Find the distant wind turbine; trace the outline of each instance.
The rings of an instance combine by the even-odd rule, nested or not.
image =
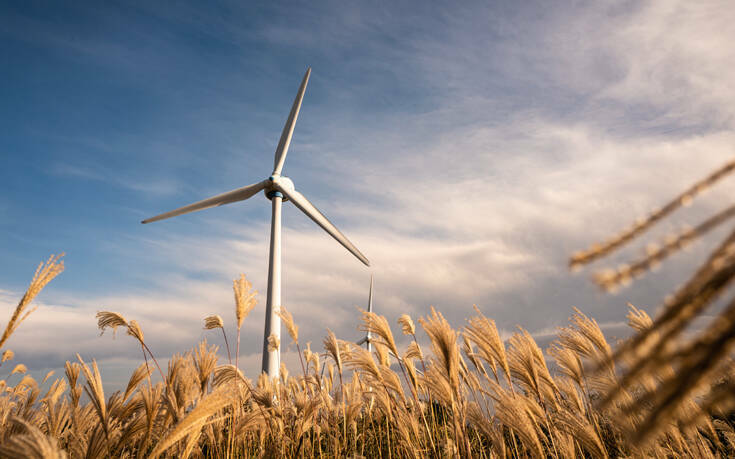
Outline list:
[[[359,346],[363,344],[367,344],[367,351],[370,352],[372,351],[372,335],[369,329],[368,330],[365,337],[356,343]],[[367,311],[372,313],[373,297],[373,275],[371,275],[370,287],[369,294],[368,303],[368,307]]]
[[[308,68],[301,84],[280,138],[275,154],[273,172],[266,180],[221,194],[156,216],[142,221],[144,224],[208,208],[245,200],[263,190],[272,204],[272,210],[267,299],[263,345],[262,370],[271,378],[278,376],[280,367],[280,349],[269,352],[268,347],[268,337],[275,334],[280,340],[281,320],[276,313],[281,305],[281,207],[283,201],[290,201],[367,266],[369,266],[369,261],[308,199],[296,190],[292,181],[281,174],[311,70]]]
[[[371,331],[368,329],[365,337],[355,343],[359,346],[366,344],[366,348],[369,353],[372,352],[372,344],[373,340]],[[373,299],[373,275],[371,275],[370,287],[368,301],[368,307],[367,311],[372,313]],[[405,364],[403,358],[394,354],[391,350],[390,355],[393,355],[401,364]],[[413,368],[417,373],[423,375],[423,372],[418,370],[419,369]]]

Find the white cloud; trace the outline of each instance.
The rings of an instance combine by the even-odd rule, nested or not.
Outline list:
[[[354,106],[319,129],[330,106],[313,108],[310,129],[298,132],[287,168],[299,188],[374,262],[371,272],[290,205],[284,210],[284,303],[301,327],[302,340],[319,349],[327,327],[341,338],[359,338],[356,307],[366,305],[369,272],[376,274],[375,310],[393,321],[402,313],[424,316],[432,303],[460,328],[476,303],[506,331],[518,324],[540,336],[565,322],[575,305],[611,330],[618,330],[628,300],[652,312],[664,294],[679,283],[718,238],[713,236],[616,297],[600,295],[583,276],[570,276],[566,270],[567,255],[615,232],[732,157],[733,51],[732,9],[717,3],[653,2],[648,6],[624,8],[602,3],[566,9],[539,22],[522,13],[515,24],[470,11],[453,16],[446,34],[399,42],[394,49],[375,48],[368,59],[396,65],[398,77],[415,78],[417,91],[426,91],[427,108],[377,117]],[[164,356],[188,348],[203,336],[221,345],[219,334],[201,331],[201,318],[214,312],[224,317],[233,338],[231,280],[244,271],[260,291],[260,304],[243,327],[244,367],[252,376],[260,367],[268,239],[267,220],[246,223],[220,218],[218,208],[187,219],[202,226],[194,233],[177,233],[174,223],[136,243],[128,255],[132,265],[168,261],[169,271],[159,274],[149,289],[84,296],[67,292],[56,307],[45,303],[19,331],[12,344],[18,354],[43,364],[78,352],[123,366],[135,360],[138,349],[129,337],[98,337],[93,314],[100,309],[112,309],[140,322],[152,348]],[[656,238],[675,227],[675,221],[693,221],[731,202],[733,187],[731,180],[651,234]],[[296,27],[285,37],[276,26],[263,35],[317,48],[320,43],[300,40],[309,30]],[[350,42],[357,39],[341,30],[323,32]],[[237,205],[264,206],[261,195],[255,201]],[[374,27],[358,17],[362,32]],[[366,62],[345,62],[346,67],[366,66]],[[15,305],[4,297],[4,312]],[[334,84],[336,76],[324,76],[325,83]]]

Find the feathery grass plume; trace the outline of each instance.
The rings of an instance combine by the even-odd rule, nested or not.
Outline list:
[[[704,235],[729,219],[735,216],[735,204],[701,223],[694,228],[685,228],[677,235],[668,236],[661,247],[655,244],[648,245],[646,256],[629,264],[623,264],[616,270],[606,270],[596,273],[592,279],[603,289],[609,291],[616,291],[619,286],[629,284],[633,279],[641,276],[660,265],[663,260],[691,244],[693,240]]]
[[[579,309],[574,308],[574,314],[569,320],[572,326],[560,328],[558,332],[558,339],[559,347],[571,350],[573,355],[566,354],[560,350],[556,353],[556,357],[561,358],[571,378],[574,372],[584,372],[584,365],[595,365],[601,362],[607,362],[606,367],[601,367],[589,378],[588,387],[581,389],[586,390],[593,389],[604,392],[616,383],[616,373],[614,364],[609,359],[612,351],[596,321],[587,317]],[[575,362],[570,361],[575,357],[579,360],[582,367],[574,368]]]
[[[109,424],[110,420],[108,414],[107,404],[105,399],[103,386],[100,374],[95,360],[92,361],[92,370],[88,367],[79,354],[76,355],[81,365],[81,369],[87,380],[87,385],[83,388],[89,398],[100,421],[100,426],[105,438],[105,445],[108,456],[110,453],[110,439],[111,429]]]
[[[305,361],[306,359],[307,364],[307,366],[310,361],[313,353],[310,347],[311,342],[307,342],[306,344],[306,348],[302,351]]]
[[[61,259],[64,255],[64,253],[57,255],[51,255],[45,263],[41,262],[38,267],[33,277],[29,286],[12,314],[0,339],[0,350],[4,346],[6,342],[12,334],[18,327],[36,308],[26,311],[27,307],[46,285],[64,270],[64,263]]]
[[[582,390],[586,390],[585,383],[585,375],[582,362],[578,353],[556,340],[552,345],[548,352],[554,359],[562,374],[566,376],[575,383]]]
[[[382,382],[382,375],[377,365],[370,352],[358,346],[351,354],[346,363],[348,367],[354,370],[358,370],[361,375],[370,377],[375,381]]]
[[[55,374],[55,370],[51,370],[47,372],[43,379],[41,384],[43,385],[44,384]]]
[[[241,442],[244,442],[246,436],[251,433],[256,432],[258,428],[262,428],[266,425],[266,421],[261,411],[252,411],[243,413],[242,416],[238,417],[234,430],[235,434],[235,438],[240,439]]]
[[[37,383],[34,378],[30,375],[29,374],[25,374],[21,380],[16,384],[15,389],[17,391],[20,389],[24,388],[37,387]]]
[[[388,366],[390,365],[389,351],[387,346],[386,346],[381,342],[376,342],[374,346],[375,353],[378,357],[378,361],[381,365]]]
[[[113,328],[113,337],[118,327],[125,327],[127,330],[127,335],[134,337],[140,343],[143,354],[147,364],[146,352],[150,355],[163,381],[168,385],[168,381],[164,375],[160,366],[155,356],[145,342],[143,332],[136,320],[127,321],[121,314],[110,311],[98,311],[96,315],[98,322],[98,327],[101,331],[101,336],[107,328]]]
[[[67,425],[69,418],[68,410],[64,409],[68,406],[66,399],[60,401],[61,396],[66,390],[66,382],[62,379],[57,379],[52,384],[46,394],[41,400],[45,413],[45,417],[41,425],[41,427],[45,433],[55,440],[61,437],[62,429]]]
[[[324,347],[327,352],[332,358],[334,360],[341,378],[342,368],[342,359],[340,351],[340,346],[338,341],[336,337],[332,331],[328,329],[327,332],[327,336],[323,342]]]
[[[467,419],[469,424],[480,432],[491,441],[489,446],[490,452],[489,457],[495,457],[504,458],[508,457],[505,439],[503,433],[503,429],[499,428],[498,424],[490,421],[485,413],[477,402],[469,402],[467,409]]]
[[[239,279],[233,280],[233,288],[236,306],[237,341],[236,348],[236,361],[235,365],[238,366],[239,362],[240,332],[243,321],[256,305],[257,301],[257,291],[252,289],[252,285],[246,278],[244,274],[241,274]]]
[[[590,416],[593,410],[588,410],[588,399],[587,394],[582,387],[584,386],[584,381],[581,385],[570,377],[564,375],[560,375],[556,379],[556,383],[559,390],[561,401],[561,405],[562,409],[566,409],[578,415]]]
[[[423,360],[423,354],[420,347],[416,341],[411,341],[407,347],[404,355],[404,359],[412,359]]]
[[[647,363],[662,352],[664,347],[678,338],[689,323],[723,293],[724,289],[735,276],[735,230],[713,253],[688,282],[680,288],[674,297],[665,301],[664,310],[651,327],[640,332],[617,349],[610,359],[614,361],[636,356],[637,360],[620,383],[624,386],[647,367]],[[715,260],[724,258],[728,265],[714,268]],[[612,401],[616,394],[612,392],[606,401]]]
[[[568,411],[562,410],[554,417],[555,425],[568,434],[583,448],[585,452],[593,457],[605,458],[609,457],[605,448],[602,440],[592,424],[585,417],[576,415]]]
[[[319,373],[321,368],[320,363],[320,358],[319,353],[315,352],[311,352],[307,361],[307,367],[310,362],[314,366],[312,367],[315,375]]]
[[[718,375],[718,364],[729,355],[735,344],[735,299],[698,337],[682,348],[669,355],[660,356],[662,360],[667,360],[675,366],[676,371],[662,381],[656,388],[641,395],[639,401],[652,407],[642,424],[635,430],[634,437],[637,442],[645,442],[652,435],[661,429],[666,421],[680,408],[681,404],[690,395],[713,377]]]
[[[713,422],[721,436],[723,436],[727,446],[727,451],[731,457],[735,456],[735,429],[729,424],[722,420],[718,419]]]
[[[271,408],[273,407],[276,396],[273,384],[267,374],[264,372],[259,375],[257,385],[252,391],[253,400],[259,405],[265,408]]]
[[[393,355],[397,358],[399,354],[393,335],[388,322],[386,318],[371,312],[360,309],[362,313],[362,325],[358,328],[362,331],[371,333],[377,335],[377,339],[374,338],[376,343],[383,343]]]
[[[252,285],[246,278],[244,274],[241,274],[240,278],[233,281],[233,288],[235,296],[236,308],[236,317],[238,330],[241,327],[244,320],[250,313],[257,303],[256,294],[257,296],[257,291],[252,289]]]
[[[459,381],[458,377],[459,367],[459,351],[457,345],[457,337],[455,332],[441,314],[431,307],[431,314],[425,318],[420,318],[419,321],[431,340],[432,348],[442,370],[443,375],[456,395],[459,393]]]
[[[497,382],[499,382],[496,363],[499,363],[505,374],[508,382],[509,387],[512,391],[511,375],[504,343],[501,339],[494,321],[484,316],[476,305],[472,305],[479,316],[469,319],[469,323],[464,332],[470,340],[476,344],[480,352],[479,356],[490,365]]]
[[[271,352],[277,351],[280,347],[280,340],[278,336],[274,334],[271,334],[268,338],[267,340],[268,344],[268,351]]]
[[[413,360],[406,355],[404,355],[403,361],[407,372],[409,377],[410,387],[413,395],[417,398],[419,389],[418,384],[418,374]]]
[[[1,355],[0,356],[0,364],[1,364],[14,358],[14,353],[12,350],[8,349],[4,351],[3,351]]]
[[[187,407],[194,403],[195,398],[201,394],[198,376],[191,357],[192,352],[190,351],[184,354],[176,354],[168,361],[168,370],[166,380],[169,386],[169,391],[167,394],[167,400],[177,423],[185,413]]]
[[[223,328],[224,324],[222,318],[218,315],[207,316],[204,320],[204,329],[211,330],[217,328]]]
[[[16,365],[11,372],[10,375],[17,374],[25,374],[27,371],[27,366],[21,363]]]
[[[283,323],[287,330],[293,342],[296,343],[298,342],[298,327],[295,323],[292,315],[284,306],[280,306],[276,312],[277,315],[282,319]]]
[[[462,342],[463,340],[462,349],[466,355],[469,359],[475,369],[479,372],[483,372],[484,368],[477,355],[473,347],[472,343],[466,335],[462,335]]]
[[[200,389],[202,395],[206,394],[209,380],[217,365],[217,346],[208,346],[205,338],[199,344],[194,350],[194,354],[192,356],[192,360],[197,373]]]
[[[135,338],[142,343],[144,342],[144,336],[142,330],[136,320],[132,320],[128,323],[127,330],[127,334]]]
[[[653,322],[649,315],[643,310],[637,308],[630,303],[628,303],[629,311],[626,317],[628,319],[628,323],[630,327],[639,332],[646,330],[653,326]]]
[[[735,231],[733,231],[710,255],[684,285],[664,301],[662,312],[648,325],[646,319],[632,312],[638,333],[621,346],[598,366],[603,367],[614,362],[625,362],[625,369],[617,384],[604,394],[601,406],[607,408],[618,402],[621,396],[632,390],[635,397],[627,403],[624,412],[642,414],[644,418],[640,425],[630,426],[634,441],[641,445],[647,440],[655,441],[656,435],[672,422],[676,422],[690,397],[699,388],[711,385],[717,368],[729,358],[728,350],[735,335],[735,325],[732,321],[730,306],[722,310],[713,325],[687,336],[685,332],[690,324],[719,298],[725,295],[735,276]],[[668,238],[662,248],[650,247],[647,256],[632,265],[600,275],[595,280],[604,287],[615,287],[659,263],[667,256],[735,216],[735,206],[731,206],[710,217],[693,229]],[[733,160],[685,192],[641,225],[647,227],[688,201],[697,193],[733,171],[735,164]],[[578,264],[606,254],[618,247],[614,244],[609,244],[592,257],[573,255],[570,264]],[[631,240],[641,232],[632,231],[625,240]],[[735,399],[735,394],[719,401],[724,404],[727,398]],[[635,392],[641,386],[644,392]]]
[[[229,393],[225,388],[221,388],[210,394],[199,402],[195,408],[190,412],[177,424],[175,428],[157,443],[156,446],[150,454],[150,457],[156,458],[182,438],[191,433],[196,429],[201,429],[202,426],[215,421],[209,418],[218,411],[232,403]]]
[[[731,246],[730,253],[725,252],[726,266],[720,269],[700,270],[688,284],[680,290],[674,298],[667,303],[663,313],[654,321],[653,326],[641,332],[617,350],[613,358],[621,359],[636,356],[636,361],[621,381],[622,386],[626,386],[651,366],[649,362],[661,362],[666,360],[667,349],[677,339],[685,339],[683,333],[689,323],[716,299],[720,295],[735,276],[735,231],[726,242],[725,251]]]
[[[611,356],[611,349],[605,338],[603,333],[595,319],[589,318],[576,308],[574,308],[575,313],[570,320],[572,324],[576,329],[583,340],[576,339],[576,337],[570,339],[580,346],[580,353],[591,358],[605,358]],[[559,334],[565,339],[563,332]]]
[[[411,318],[408,314],[403,314],[398,318],[398,322],[402,328],[402,333],[405,335],[415,335],[415,326]]]
[[[536,395],[540,404],[556,403],[556,394],[558,390],[548,370],[543,354],[530,334],[519,326],[519,333],[515,333],[509,340],[508,362],[511,374],[524,389]]]
[[[73,406],[78,405],[79,399],[81,395],[82,388],[77,385],[77,382],[81,367],[78,363],[66,361],[65,366],[65,375],[68,381],[70,389],[70,394],[72,401]]]
[[[24,430],[26,434],[17,434],[0,444],[0,456],[5,457],[20,457],[32,459],[64,459],[68,457],[65,452],[59,449],[57,440],[46,435],[34,425],[19,417],[12,417],[11,422]]]
[[[432,397],[446,407],[450,407],[455,403],[456,397],[452,386],[449,380],[446,376],[440,364],[432,361],[428,366],[424,375],[419,378],[420,384],[427,388]]]
[[[495,414],[497,418],[502,424],[511,428],[515,434],[517,434],[522,444],[526,449],[530,457],[546,457],[545,450],[539,435],[540,426],[536,420],[540,408],[535,401],[519,394],[515,394],[507,391],[492,381],[488,381],[491,388],[489,392],[490,396],[495,400]]]
[[[123,400],[127,400],[133,393],[144,379],[146,379],[150,374],[150,370],[146,364],[141,364],[134,370],[129,379],[126,389],[122,398]]]
[[[217,388],[223,385],[227,385],[236,382],[247,385],[250,385],[241,372],[233,365],[219,365],[214,370],[213,386]]]
[[[230,350],[222,318],[218,315],[207,316],[204,320],[204,329],[209,330],[215,329],[217,328],[221,329],[225,343],[226,348],[228,356],[228,362],[232,363]]]
[[[595,243],[587,250],[576,252],[570,259],[570,266],[574,268],[591,262],[607,255],[634,239],[655,224],[679,208],[690,204],[693,198],[735,170],[735,160],[731,160],[702,180],[693,185],[660,209],[650,213],[648,217],[637,220],[633,225],[616,236],[612,237],[603,243]]]
[[[96,315],[98,322],[98,327],[101,331],[101,336],[107,328],[112,328],[114,336],[118,327],[126,327],[127,329],[128,324],[127,320],[120,314],[115,312],[109,311],[98,311]]]

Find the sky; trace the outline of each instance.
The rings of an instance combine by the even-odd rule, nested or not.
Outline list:
[[[628,301],[652,313],[724,235],[720,229],[617,295],[602,294],[590,281],[591,272],[640,256],[645,240],[579,273],[568,272],[569,255],[617,232],[732,157],[735,138],[735,11],[727,1],[642,1],[542,1],[436,2],[2,2],[0,9],[0,325],[4,326],[39,263],[53,253],[65,252],[66,270],[37,297],[38,308],[7,343],[34,374],[61,368],[67,359],[96,359],[109,386],[123,385],[131,369],[141,363],[140,349],[129,336],[98,333],[95,312],[109,309],[140,323],[150,348],[162,358],[189,350],[202,338],[223,347],[220,335],[201,329],[204,316],[221,314],[230,338],[236,336],[232,280],[244,272],[259,292],[259,303],[242,328],[241,367],[250,378],[259,373],[266,290],[270,204],[264,196],[148,225],[142,219],[268,177],[280,133],[305,70],[313,69],[283,172],[372,262],[368,269],[289,203],[283,209],[283,302],[300,327],[300,341],[320,350],[328,328],[344,339],[360,340],[358,308],[366,305],[370,275],[375,275],[375,310],[393,322],[404,312],[417,319],[436,306],[457,329],[472,315],[474,303],[508,336],[521,326],[545,343],[577,308],[599,322],[609,339],[622,337]],[[654,230],[646,240],[655,240],[730,204],[735,185],[731,178]],[[295,356],[283,331],[284,362],[293,366]]]

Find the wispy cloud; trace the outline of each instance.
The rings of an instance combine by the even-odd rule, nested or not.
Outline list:
[[[565,268],[568,254],[618,230],[732,156],[734,91],[732,8],[715,1],[694,4],[682,2],[563,4],[549,13],[526,6],[464,5],[414,16],[342,6],[297,17],[303,11],[279,10],[277,20],[244,31],[235,24],[238,15],[201,23],[178,11],[165,17],[198,30],[222,29],[227,41],[256,40],[280,51],[284,62],[303,59],[318,62],[285,168],[297,185],[371,260],[376,281],[376,310],[393,321],[404,311],[419,317],[435,304],[459,328],[475,303],[509,333],[517,323],[542,338],[564,323],[575,305],[617,334],[629,300],[652,313],[662,297],[705,255],[716,234],[616,297],[599,294],[583,275],[570,275]],[[204,336],[200,320],[209,313],[221,314],[232,329],[231,280],[244,271],[260,291],[260,304],[243,329],[245,368],[251,373],[259,371],[268,247],[268,210],[259,194],[249,202],[211,210],[131,232],[109,251],[131,270],[149,268],[146,286],[111,284],[107,294],[59,291],[22,328],[14,346],[39,366],[76,352],[126,364],[138,355],[134,343],[97,336],[93,314],[100,309],[116,310],[140,322],[155,351],[165,355],[185,349]],[[189,153],[162,149],[163,163],[172,157],[173,165],[145,173],[146,181],[102,168],[84,168],[71,161],[55,164],[52,173],[167,197],[160,210],[181,193],[204,197],[221,191],[218,182],[248,183],[265,177],[280,128],[270,118],[283,122],[292,95],[280,87],[295,78],[278,78],[274,106],[223,100],[229,116],[256,117],[250,111],[262,110],[259,132],[238,135],[235,121],[222,128],[204,124],[212,143],[194,160],[196,148],[171,136],[171,142]],[[327,326],[343,338],[358,338],[356,306],[365,306],[370,272],[288,203],[284,211],[284,302],[302,328],[302,338],[318,347]],[[651,235],[659,238],[681,221],[695,221],[731,197],[735,185],[726,182]],[[201,90],[211,95],[235,90],[219,79]],[[264,74],[282,75],[273,62],[257,64]],[[209,118],[208,108],[183,115],[189,121]],[[140,206],[159,206],[160,199],[147,197]],[[60,336],[70,337],[63,346],[47,347]],[[208,177],[197,182],[184,181],[186,174]],[[223,155],[205,155],[214,147],[223,149]],[[259,91],[257,82],[238,91]],[[635,256],[637,246],[623,256]]]
[[[97,170],[90,167],[80,166],[64,163],[57,163],[50,168],[50,173],[62,177],[80,179],[101,182],[114,185],[125,189],[142,193],[157,195],[172,195],[181,190],[182,188],[178,182],[170,179],[164,180],[157,180],[147,181],[122,177],[110,171]]]

